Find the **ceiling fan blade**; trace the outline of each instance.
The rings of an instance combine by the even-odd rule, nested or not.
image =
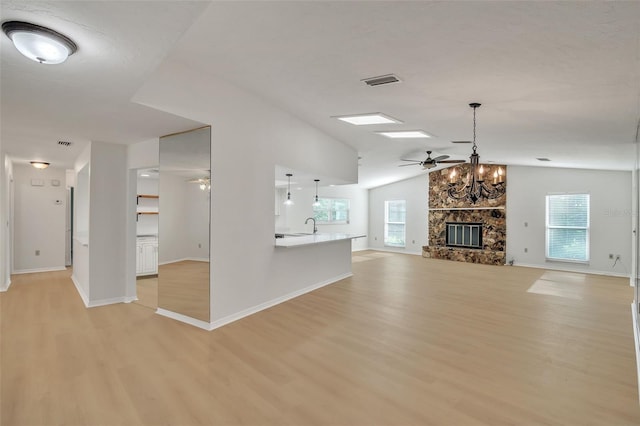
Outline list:
[[[435,162],[439,162],[446,159],[450,157],[449,155],[440,155],[440,156],[433,158],[434,163]]]
[[[451,141],[451,143],[456,144],[471,144],[472,142],[473,141],[462,140],[459,140],[455,141]]]
[[[439,163],[453,164],[458,163],[464,163],[467,161],[465,160],[442,160],[444,161],[439,161]]]
[[[401,161],[415,162],[418,163],[422,160],[413,160],[405,159],[401,159]]]
[[[397,167],[413,166],[416,165],[420,165],[423,163],[419,162],[414,162],[416,163],[406,164],[402,164]]]

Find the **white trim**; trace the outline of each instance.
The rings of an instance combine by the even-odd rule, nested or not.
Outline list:
[[[49,272],[62,271],[66,270],[66,267],[62,266],[63,267],[53,267],[39,268],[29,269],[17,270],[12,273],[14,274],[23,274],[34,273]]]
[[[82,288],[82,287],[76,279],[74,275],[72,273],[71,278],[71,279],[75,286],[85,306],[85,307],[89,307],[89,300],[88,295],[85,294],[83,289]]]
[[[208,331],[212,330],[211,323],[193,318],[188,316],[171,311],[160,308],[157,308],[156,313],[163,316],[185,323],[189,324],[194,326]]]
[[[413,251],[409,251],[398,249],[392,249],[385,247],[379,247],[381,248],[375,247],[377,248],[368,248],[364,250],[378,251],[395,253],[404,254],[415,255],[422,256],[422,250],[418,252]]]
[[[164,265],[181,262],[184,261],[191,261],[206,262],[210,262],[209,258],[193,258],[190,257],[186,258],[182,258],[180,259],[163,262],[158,263],[159,266]]]
[[[548,265],[541,265],[529,264],[514,262],[513,266],[527,267],[531,268],[544,269],[558,271],[599,275],[618,277],[626,278],[630,278],[629,273],[621,273],[595,270],[587,269],[563,268],[555,268]]]
[[[632,316],[632,323],[634,335],[635,348],[636,358],[638,390],[639,398],[639,404],[640,402],[640,339],[638,325],[638,318],[637,311],[635,306],[636,302],[635,301],[631,304]]]
[[[312,285],[285,295],[235,313],[212,322],[208,322],[200,320],[181,314],[160,308],[157,308],[156,313],[160,315],[186,323],[202,329],[210,331],[274,306],[304,294],[352,276],[353,274],[349,272]]]
[[[214,321],[209,324],[211,330],[221,327],[225,325],[274,306],[304,294],[352,276],[353,274],[349,272],[312,285],[285,295],[246,309]]]
[[[128,303],[132,302],[131,297],[122,296],[120,297],[110,298],[106,299],[102,299],[94,301],[90,301],[88,305],[87,304],[87,308],[91,308],[96,307],[108,305],[120,303]]]
[[[4,292],[8,291],[8,290],[11,285],[11,280],[9,279],[5,285],[1,287],[0,288],[0,292]]]

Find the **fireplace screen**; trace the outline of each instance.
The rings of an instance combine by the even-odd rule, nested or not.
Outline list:
[[[482,248],[482,223],[470,223],[448,222],[446,224],[446,246],[453,247],[474,248],[478,249]]]

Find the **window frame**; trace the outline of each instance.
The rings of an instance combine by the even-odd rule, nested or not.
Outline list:
[[[385,208],[384,213],[384,224],[383,243],[385,247],[398,248],[406,248],[406,230],[407,201],[404,199],[397,199],[395,200],[385,200],[384,204]],[[389,207],[390,203],[396,203],[401,201],[404,205],[404,222],[393,222],[389,221]],[[403,225],[403,232],[402,245],[394,244],[388,242],[388,224],[399,225],[399,224]]]
[[[563,192],[561,193],[548,193],[545,197],[545,260],[549,262],[562,262],[582,264],[590,264],[590,244],[591,206],[591,194],[588,192]],[[587,200],[586,211],[586,227],[580,226],[553,226],[549,225],[550,220],[550,198],[556,196],[566,196],[568,195],[585,195]],[[550,256],[550,242],[549,233],[550,229],[562,229],[585,230],[586,234],[585,243],[585,260],[579,259],[570,259]]]
[[[327,200],[329,201],[329,206],[326,210],[329,221],[319,220],[316,216],[316,206],[313,206],[313,216],[316,221],[316,224],[329,225],[346,225],[350,224],[350,198],[334,197],[318,197],[318,201]],[[347,216],[345,220],[335,220],[333,213],[337,209],[332,208],[334,203],[337,200],[343,201],[347,203],[346,216]]]

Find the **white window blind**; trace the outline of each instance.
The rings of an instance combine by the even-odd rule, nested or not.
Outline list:
[[[589,214],[590,194],[554,194],[546,196],[546,257],[550,260],[556,260],[580,262],[589,262],[589,227],[590,219]]]
[[[405,233],[406,211],[406,204],[405,200],[395,200],[393,201],[385,201],[385,218],[384,241],[384,246],[399,247],[405,247]]]

